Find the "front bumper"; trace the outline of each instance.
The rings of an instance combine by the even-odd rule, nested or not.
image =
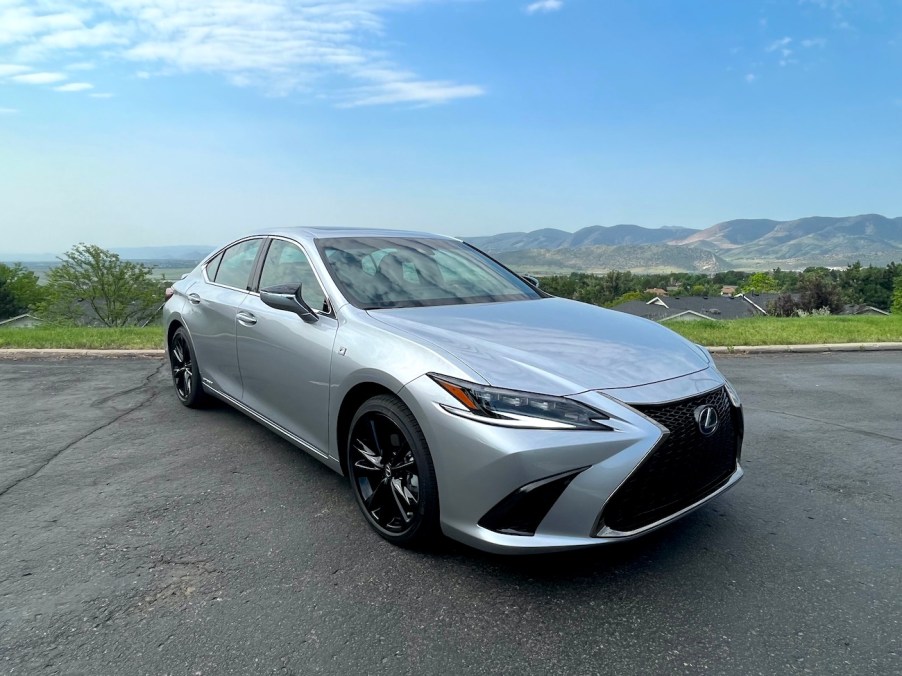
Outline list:
[[[634,538],[660,527],[692,511],[733,486],[744,474],[738,463],[739,436],[735,468],[724,481],[688,504],[678,504],[674,511],[632,530],[615,530],[601,522],[602,511],[610,499],[669,433],[663,426],[621,401],[592,390],[572,397],[609,414],[612,431],[510,429],[467,420],[444,411],[440,405],[456,403],[426,376],[411,382],[399,393],[418,419],[429,444],[438,483],[442,529],[447,536],[486,551],[513,554],[551,552],[581,548]],[[552,476],[574,473],[539,522],[532,535],[516,535],[484,527],[486,515],[522,487]],[[723,385],[723,379],[713,368],[669,382],[664,391],[668,399],[687,398]],[[650,387],[633,394],[645,403],[657,403],[650,400]]]

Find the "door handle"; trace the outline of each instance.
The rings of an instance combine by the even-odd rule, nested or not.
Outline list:
[[[196,293],[191,293],[187,295],[188,300],[193,304],[199,304],[201,301],[201,297]]]
[[[252,326],[257,323],[256,317],[252,314],[248,312],[243,311],[239,311],[236,316],[239,323],[246,326]]]

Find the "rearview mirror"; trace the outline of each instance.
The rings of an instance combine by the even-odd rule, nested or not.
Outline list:
[[[293,312],[306,322],[312,323],[318,321],[318,317],[311,307],[305,303],[301,295],[301,284],[295,285],[281,285],[269,287],[260,290],[260,299],[266,305],[276,309]]]
[[[519,276],[525,281],[532,286],[536,288],[540,288],[540,283],[539,279],[531,275],[523,274]]]

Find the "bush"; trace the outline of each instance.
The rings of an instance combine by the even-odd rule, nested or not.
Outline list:
[[[39,286],[37,274],[26,269],[19,263],[10,266],[0,263],[0,319],[4,319],[22,314],[35,307],[40,301],[42,297],[42,290]]]

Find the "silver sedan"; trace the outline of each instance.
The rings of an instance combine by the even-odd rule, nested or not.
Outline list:
[[[166,341],[176,394],[184,406],[199,407],[209,395],[224,400],[348,478],[366,521],[384,538],[399,545],[422,546],[442,533],[472,546],[493,552],[524,553],[572,549],[625,540],[671,522],[733,486],[741,477],[742,410],[738,396],[704,350],[656,323],[583,303],[552,297],[478,250],[454,238],[412,232],[288,228],[246,236],[216,251],[171,288],[164,310]]]

